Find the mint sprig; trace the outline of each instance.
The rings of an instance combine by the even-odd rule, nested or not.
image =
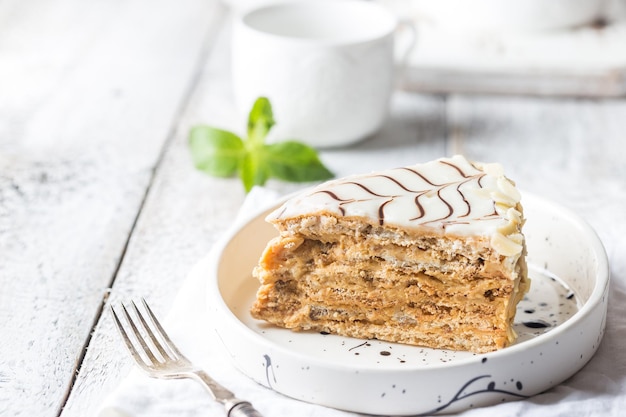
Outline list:
[[[231,132],[205,125],[194,126],[189,133],[189,144],[193,161],[196,168],[210,175],[220,177],[228,177],[238,174],[247,193],[255,185],[263,185],[271,178],[293,182],[308,182],[326,180],[334,176],[321,162],[315,149],[303,143],[293,140],[285,141],[266,145],[265,140],[275,122],[270,102],[266,97],[260,97],[254,104],[249,114],[247,129],[247,138],[243,139]]]

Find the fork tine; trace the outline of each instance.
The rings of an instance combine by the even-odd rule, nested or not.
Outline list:
[[[167,351],[161,341],[162,338],[157,337],[154,333],[151,327],[144,318],[144,316],[139,310],[137,306],[132,299],[131,301],[134,311],[141,322],[144,328],[148,334],[149,338],[153,343],[155,348],[159,351],[164,360],[170,358],[174,360],[176,359],[176,356]]]
[[[157,359],[149,345],[146,342],[140,332],[134,320],[133,320],[124,304],[121,304],[122,310],[124,314],[126,319],[130,325],[136,338],[137,342],[141,345],[142,349],[148,358],[153,364],[157,364],[161,362]]]
[[[113,306],[110,306],[110,310],[113,316],[115,324],[124,341],[127,348],[136,363],[144,369],[147,369],[147,365],[131,341],[130,337],[123,325],[120,319]]]
[[[187,360],[185,356],[181,353],[165,331],[147,303],[142,296],[141,301],[151,321],[154,325],[161,338],[167,346],[178,358],[183,360]]]

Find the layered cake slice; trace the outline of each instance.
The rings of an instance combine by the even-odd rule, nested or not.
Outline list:
[[[309,330],[367,339],[371,338],[435,348],[486,352],[503,348],[515,340],[512,325],[517,305],[529,287],[525,258],[525,244],[522,232],[523,216],[519,193],[512,181],[505,177],[501,165],[473,163],[459,155],[422,164],[330,181],[289,200],[268,216],[267,220],[275,225],[280,235],[269,242],[254,272],[261,284],[251,311],[253,317],[293,330]]]

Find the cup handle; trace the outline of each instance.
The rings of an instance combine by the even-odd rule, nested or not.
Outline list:
[[[415,23],[409,19],[399,19],[396,29],[396,40],[401,40],[401,42],[396,42],[397,45],[394,52],[395,62],[396,62],[395,71],[396,87],[401,87],[403,84],[409,58],[417,43],[417,29]]]

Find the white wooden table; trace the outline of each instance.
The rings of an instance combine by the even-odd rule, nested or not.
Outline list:
[[[235,112],[230,94],[228,32],[221,29],[229,14],[222,4],[208,0],[33,0],[0,2],[0,416],[75,417],[93,416],[100,404],[132,366],[104,309],[110,301],[144,295],[158,311],[167,311],[186,274],[231,224],[245,196],[237,179],[215,179],[197,172],[192,166],[185,138],[191,125],[205,123],[241,131],[243,117]],[[626,100],[560,99],[497,96],[422,95],[399,92],[394,96],[389,121],[378,135],[352,148],[322,151],[322,159],[338,176],[429,160],[459,152],[477,160],[502,162],[521,188],[549,198],[580,213],[597,230],[606,247],[611,262],[612,282],[607,332],[602,346],[590,364],[614,382],[610,390],[588,394],[603,397],[626,394],[626,366],[612,366],[617,355],[624,364],[624,350],[615,349],[626,328],[626,316],[616,308],[626,304]],[[273,183],[269,186],[284,192],[298,186]]]

